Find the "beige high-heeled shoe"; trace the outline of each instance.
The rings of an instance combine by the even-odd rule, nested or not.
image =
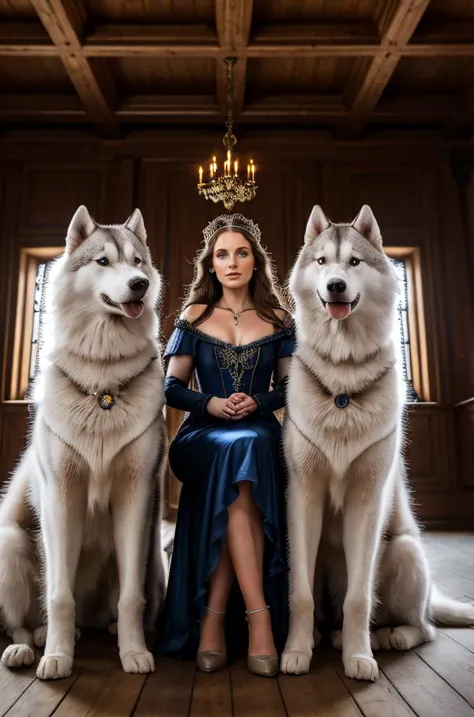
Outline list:
[[[248,655],[247,662],[248,669],[253,673],[260,676],[272,677],[276,675],[278,671],[278,655]],[[249,616],[270,609],[269,605],[265,606],[265,607],[249,611],[245,611],[247,622],[249,622]]]
[[[199,670],[206,672],[215,672],[227,666],[227,655],[226,651],[222,652],[218,651],[198,651],[196,655],[196,664]],[[207,611],[224,617],[226,613],[214,610],[206,606]]]

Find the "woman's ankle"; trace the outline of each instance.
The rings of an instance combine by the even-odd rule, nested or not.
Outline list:
[[[277,654],[274,642],[271,620],[269,609],[256,609],[256,611],[246,611],[247,618],[249,625],[249,655],[275,655]]]
[[[206,607],[201,623],[199,651],[216,651],[225,652],[225,647],[224,620],[225,615],[224,611]]]

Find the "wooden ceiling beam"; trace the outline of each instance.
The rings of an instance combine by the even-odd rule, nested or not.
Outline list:
[[[87,56],[106,57],[116,56],[120,57],[151,56],[213,57],[221,52],[217,36],[211,27],[202,24],[190,25],[116,25],[102,24],[92,29],[85,39],[83,51]]]
[[[116,117],[127,118],[150,117],[163,118],[178,117],[192,121],[196,121],[212,119],[218,121],[222,120],[220,109],[213,95],[163,95],[129,95],[123,98],[116,109]]]
[[[250,37],[253,13],[253,0],[215,0],[215,12],[217,35],[220,48],[225,49],[225,56],[235,56],[239,58],[234,70],[234,111],[237,116],[242,112],[245,100],[245,95],[247,68],[247,61],[245,51],[248,45]],[[227,69],[222,57],[216,58],[215,77],[217,100],[222,112],[227,114]]]
[[[93,28],[83,36],[79,51],[87,57],[193,57],[225,58],[230,52],[229,47],[220,45],[216,33],[208,25],[115,25],[103,24]],[[234,47],[231,53],[240,58],[257,57],[363,57],[374,56],[380,51],[380,39],[375,25],[363,22],[340,25],[329,23],[320,24],[266,25],[253,34],[248,46]],[[408,43],[397,48],[400,55],[411,57],[457,56],[474,57],[474,43],[469,38],[474,37],[474,22],[451,23],[425,25]],[[0,24],[0,55],[56,56],[59,52],[48,34],[40,24],[4,22]]]
[[[94,122],[104,136],[114,137],[118,135],[118,126],[112,110],[112,104],[115,100],[115,88],[112,78],[104,66],[96,65],[81,53],[86,20],[86,13],[82,0],[31,0],[34,7],[46,31],[57,49],[60,58],[81,101]]]
[[[321,95],[317,96],[299,95],[267,95],[248,104],[241,117],[247,121],[268,121],[272,119],[281,121],[299,119],[324,120],[342,118],[348,114],[342,97],[335,95]],[[371,119],[376,123],[380,122],[425,123],[433,121],[445,121],[456,113],[456,105],[451,95],[433,95],[431,96],[404,96],[388,99],[378,105]]]
[[[376,55],[368,62],[364,59],[360,60],[352,75],[352,80],[358,72],[359,68],[363,68],[356,88],[352,87],[353,97],[349,107],[348,114],[340,126],[338,134],[347,138],[352,138],[359,135],[376,107],[396,68],[401,57],[401,52],[410,40],[425,12],[430,0],[381,0],[376,18],[381,39],[380,47]]]
[[[23,120],[28,119],[35,122],[42,118],[64,118],[68,117],[78,119],[82,121],[87,120],[88,116],[84,107],[77,95],[49,94],[0,94],[0,117],[3,119],[8,119],[12,120],[19,119]]]
[[[222,117],[214,95],[128,95],[118,103],[114,114],[120,121],[155,119],[159,121],[174,119],[191,122],[210,121],[220,122]],[[242,118],[251,123],[295,120],[328,121],[343,117],[347,112],[341,96],[335,95],[268,95],[248,104],[242,114]],[[30,95],[20,94],[0,95],[0,118],[5,119],[37,120],[37,118],[90,119],[79,99],[74,95],[40,94]],[[373,118],[374,122],[425,122],[433,119],[445,121],[456,114],[456,104],[450,95],[434,95],[429,97],[400,97],[384,101],[376,108]]]
[[[58,51],[44,27],[39,24],[2,22],[0,25],[0,55],[41,56],[56,56]]]

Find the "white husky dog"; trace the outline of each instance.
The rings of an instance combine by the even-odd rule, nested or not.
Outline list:
[[[37,670],[38,678],[53,679],[70,676],[73,664],[75,625],[104,626],[116,619],[121,663],[125,672],[148,672],[154,669],[153,657],[146,647],[143,626],[145,568],[149,553],[150,611],[154,620],[164,591],[165,576],[160,538],[160,485],[166,459],[166,437],[163,416],[163,373],[158,343],[159,325],[156,312],[161,288],[160,276],[151,263],[142,215],[136,209],[124,225],[98,225],[92,218],[83,205],[76,212],[68,229],[65,254],[56,273],[53,286],[54,348],[43,377],[44,397],[37,410],[31,440],[8,486],[0,506],[0,612],[14,643],[3,652],[2,662],[10,668],[33,663],[33,629],[36,644],[44,643],[43,605],[47,623],[45,651]]]
[[[281,663],[281,671],[295,674],[308,672],[314,644],[320,637],[314,630],[314,613],[320,570],[324,573],[343,629],[333,634],[333,644],[341,648],[346,676],[375,681],[379,671],[371,648],[406,650],[436,636],[431,620],[453,625],[474,624],[474,607],[442,598],[433,587],[419,532],[410,504],[402,458],[402,414],[404,398],[396,363],[394,326],[398,287],[394,269],[384,253],[379,228],[370,207],[364,206],[352,224],[331,224],[318,205],[313,210],[306,229],[305,242],[291,274],[290,287],[296,303],[297,350],[290,371],[284,441],[289,474],[288,517],[290,556],[290,630]],[[371,637],[370,624],[380,628]]]

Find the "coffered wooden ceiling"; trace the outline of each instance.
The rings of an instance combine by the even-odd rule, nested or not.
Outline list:
[[[27,124],[54,125],[68,123],[94,125],[102,136],[115,137],[140,124],[198,123],[212,125],[223,123],[226,100],[224,57],[238,57],[235,79],[235,114],[239,124],[306,125],[330,128],[336,137],[357,138],[380,126],[438,128],[445,137],[470,138],[474,129],[474,0],[0,0],[0,127]]]

